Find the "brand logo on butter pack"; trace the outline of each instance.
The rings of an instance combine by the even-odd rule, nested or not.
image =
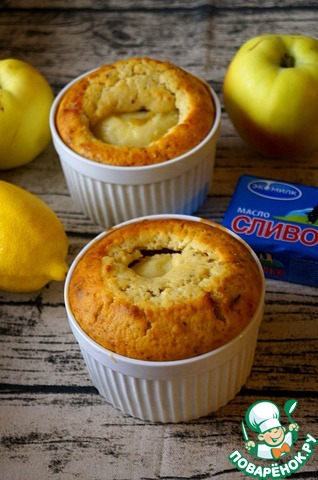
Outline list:
[[[302,196],[302,192],[296,187],[287,183],[270,180],[263,179],[259,179],[250,182],[247,186],[250,191],[255,194],[265,198],[276,200],[294,200],[298,199]]]
[[[245,444],[245,448],[252,460],[246,457],[240,452],[236,450],[231,453],[228,458],[237,469],[245,472],[248,476],[259,479],[280,478],[284,478],[291,475],[299,470],[310,458],[313,453],[313,448],[318,442],[312,435],[308,434],[300,449],[294,453],[294,445],[298,439],[299,426],[291,416],[295,410],[298,404],[298,400],[288,400],[284,406],[284,411],[289,421],[289,425],[284,426],[281,422],[279,408],[274,402],[263,400],[251,405],[246,413],[244,421],[242,421],[242,432]],[[264,466],[254,459],[260,459],[270,462]]]

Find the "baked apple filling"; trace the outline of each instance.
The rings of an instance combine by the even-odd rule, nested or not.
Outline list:
[[[178,110],[176,109],[166,112],[158,112],[143,110],[134,112],[120,113],[112,115],[100,120],[92,129],[93,133],[99,140],[112,145],[134,147],[145,147],[154,141],[160,139],[169,132],[171,128],[178,124],[179,114]]]
[[[171,251],[170,253],[165,253],[161,252],[157,253],[153,252],[151,254],[147,254],[140,259],[134,262],[130,266],[139,276],[147,278],[155,278],[164,276],[167,273],[174,267],[180,264],[181,258],[180,252],[175,252]]]

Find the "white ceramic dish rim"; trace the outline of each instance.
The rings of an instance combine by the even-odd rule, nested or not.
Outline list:
[[[131,367],[132,371],[139,367],[140,371],[138,376],[142,376],[144,371],[148,378],[150,369],[156,377],[169,378],[179,373],[179,367],[187,367],[186,375],[197,374],[198,370],[203,371],[213,357],[219,357],[219,364],[213,364],[213,368],[220,364],[225,363],[227,351],[230,358],[240,351],[240,342],[242,338],[249,334],[255,323],[261,321],[265,299],[265,279],[263,270],[258,258],[252,248],[242,239],[238,235],[226,228],[209,220],[203,218],[190,215],[166,214],[160,214],[141,217],[128,220],[106,230],[90,241],[78,254],[73,261],[66,278],[64,289],[64,295],[65,305],[70,324],[89,347],[102,361],[104,365],[112,366],[115,370],[121,370],[122,368]],[[262,280],[262,292],[258,307],[253,317],[247,326],[235,337],[229,342],[214,350],[198,356],[181,360],[167,361],[162,362],[141,360],[125,357],[103,347],[89,337],[79,325],[71,311],[68,296],[69,283],[73,272],[78,262],[81,258],[92,245],[106,235],[110,234],[115,229],[120,228],[126,225],[148,219],[160,219],[171,218],[202,222],[216,228],[220,228],[224,230],[240,241],[249,251],[257,264]],[[164,369],[164,374],[160,374],[160,369]],[[194,369],[189,368],[193,365]]]
[[[71,157],[78,162],[80,162],[88,167],[94,167],[114,174],[121,174],[124,172],[129,172],[133,181],[135,177],[140,180],[139,176],[141,172],[154,171],[159,171],[166,168],[171,165],[172,166],[180,162],[191,155],[194,154],[204,146],[217,132],[221,122],[221,107],[219,99],[213,88],[208,83],[201,79],[200,80],[206,84],[210,91],[215,107],[215,117],[213,125],[207,136],[197,145],[192,149],[177,157],[166,161],[150,165],[142,166],[119,166],[104,164],[87,159],[76,153],[65,144],[59,135],[56,127],[55,118],[58,106],[63,96],[70,87],[85,76],[99,69],[97,68],[82,74],[67,84],[58,94],[54,100],[50,111],[49,120],[50,127],[54,142]],[[190,163],[187,165],[188,169],[191,165]],[[193,163],[197,163],[196,158]]]

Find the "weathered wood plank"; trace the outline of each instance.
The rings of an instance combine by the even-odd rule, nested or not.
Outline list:
[[[209,81],[219,93],[226,69],[237,48],[249,37],[264,33],[264,24],[268,32],[286,32],[286,19],[280,10],[248,10],[240,15],[238,11],[227,10],[215,11],[174,9],[172,16],[167,9],[154,11],[150,9],[136,12],[129,10],[123,11],[97,11],[91,10],[83,12],[75,10],[70,12],[61,10],[3,11],[0,18],[1,39],[6,40],[1,42],[0,50],[2,59],[13,55],[34,64],[45,74],[56,91],[76,76],[100,65],[128,56],[151,56],[172,61]],[[308,10],[288,10],[288,29],[295,34],[316,35],[317,9],[313,7]]]
[[[254,396],[239,396],[218,412],[197,421],[176,425],[152,424],[135,420],[121,414],[105,403],[96,395],[37,395],[35,399],[32,394],[18,395],[10,394],[3,397],[2,410],[5,417],[12,419],[2,428],[1,463],[6,480],[17,480],[17,472],[23,472],[22,480],[36,480],[44,477],[48,479],[59,478],[67,479],[88,478],[96,480],[113,479],[147,479],[172,478],[176,479],[205,478],[247,478],[238,472],[226,457],[236,449],[244,453],[244,443],[241,433],[241,422],[245,415],[246,405],[261,399]],[[301,415],[304,420],[300,426],[299,439],[294,448],[299,450],[305,439],[307,433],[313,433],[315,398],[302,398],[295,413],[295,418]],[[313,458],[302,469],[302,478],[314,480],[316,472]],[[273,398],[281,408],[286,400]],[[287,424],[287,419],[283,414],[282,423]]]
[[[167,0],[134,0],[134,3],[129,0],[122,0],[119,2],[116,0],[70,0],[54,0],[54,4],[51,0],[42,0],[40,9],[64,9],[68,10],[72,9],[109,10],[130,10],[149,9],[153,10],[164,9],[170,10],[179,9],[185,9],[192,10],[197,8],[227,10],[228,9],[241,12],[248,9],[263,10],[272,9],[279,10],[297,8],[304,10],[308,8],[316,7],[316,0],[306,0],[306,2],[299,0],[283,0],[278,3],[273,0],[266,0],[266,3],[255,0],[250,0],[247,2],[243,0],[236,0],[234,3],[233,0],[170,0],[168,3]],[[24,8],[29,9],[39,9],[39,4],[38,0],[2,0],[3,8],[14,9]]]

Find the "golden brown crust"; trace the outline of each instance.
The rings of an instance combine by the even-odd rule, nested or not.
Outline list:
[[[165,361],[189,358],[217,348],[236,336],[250,321],[259,304],[262,286],[261,276],[255,261],[248,250],[236,239],[221,228],[212,228],[204,223],[175,219],[150,219],[117,229],[95,243],[80,260],[72,276],[69,288],[70,306],[77,321],[88,335],[98,343],[112,351],[133,358],[155,361]],[[132,266],[145,255],[155,251],[162,255],[174,255],[177,263],[164,275],[153,278],[146,278],[137,274]]]
[[[190,150],[203,140],[211,129],[215,118],[215,107],[209,90],[206,84],[196,77],[170,63],[146,58],[132,58],[101,67],[77,82],[66,92],[59,105],[56,117],[56,126],[63,141],[73,150],[84,157],[101,163],[124,166],[138,166],[159,163],[176,157]],[[100,140],[93,134],[94,126],[102,119],[113,113],[133,112],[145,109],[154,112],[165,112],[175,108],[179,111],[178,124],[169,130],[167,134],[144,147],[132,147],[111,145]]]

